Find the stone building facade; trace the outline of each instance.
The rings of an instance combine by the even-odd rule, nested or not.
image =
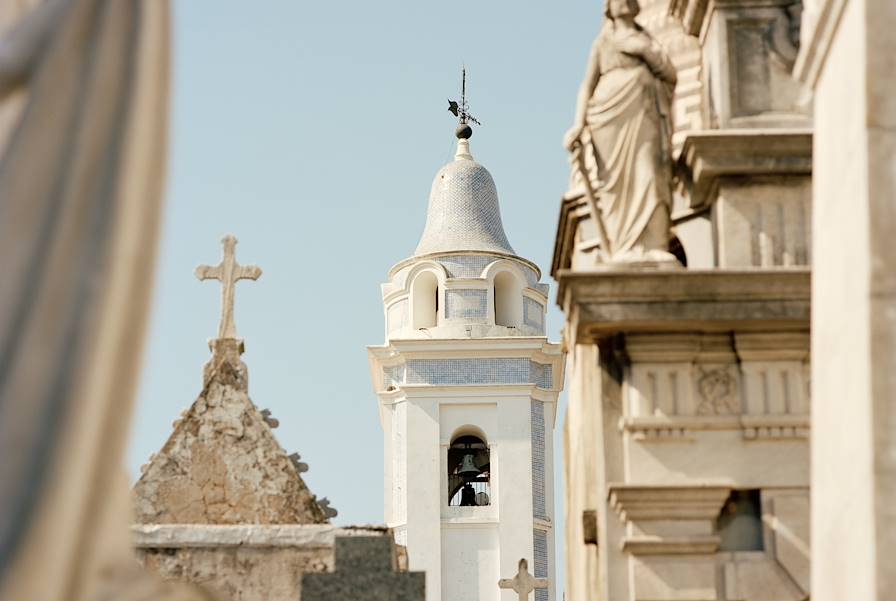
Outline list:
[[[896,554],[896,368],[896,256],[893,239],[896,223],[896,41],[896,4],[890,0],[806,0],[804,25],[795,74],[813,93],[814,115],[812,357],[813,406],[812,423],[812,598],[818,601],[853,599],[881,601],[893,598],[896,582],[893,558]]]
[[[571,601],[795,601],[809,598],[810,270],[812,255],[812,114],[802,86],[790,75],[799,47],[800,3],[789,0],[643,0],[637,21],[663,45],[679,73],[672,109],[674,178],[671,251],[679,258],[679,266],[605,265],[597,260],[598,231],[583,189],[573,185],[562,201],[551,274],[558,280],[558,302],[566,317],[564,341],[569,353],[569,406],[565,428],[567,595]]]

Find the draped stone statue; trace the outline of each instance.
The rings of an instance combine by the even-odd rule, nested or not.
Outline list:
[[[168,0],[28,0],[0,6],[0,130],[0,218],[0,599],[56,601],[207,600],[205,592],[163,582],[143,572],[136,563],[129,534],[130,502],[123,460],[150,293],[163,185],[167,122]]]
[[[665,50],[634,20],[640,9],[637,0],[606,0],[605,22],[592,47],[585,77],[579,93],[574,125],[565,138],[566,147],[573,153],[575,177],[585,188],[590,198],[600,240],[602,262],[621,262],[670,263],[676,259],[669,253],[671,189],[671,137],[672,129],[670,107],[677,73]]]

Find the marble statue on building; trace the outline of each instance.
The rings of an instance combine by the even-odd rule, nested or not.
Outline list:
[[[799,104],[799,87],[787,71],[788,35],[798,12],[794,0],[643,0],[640,5],[608,0],[606,25],[595,43],[579,103],[578,124],[566,139],[588,177],[563,195],[552,273],[558,283],[558,302],[566,315],[564,342],[568,352],[568,401],[564,432],[566,500],[566,598],[571,601],[805,601],[810,593],[809,480],[810,390],[810,285],[811,245],[812,125]],[[642,269],[654,261],[628,258],[668,250],[679,259],[681,269]],[[676,128],[669,144],[670,115]]]
[[[671,192],[671,101],[677,77],[675,68],[663,48],[635,19],[640,10],[637,0],[607,0],[605,12],[606,20],[592,47],[586,72],[579,94],[574,125],[564,141],[574,156],[574,163],[583,166],[577,177],[595,198],[597,206],[592,207],[601,232],[601,257],[608,262],[670,262],[676,260],[669,252]]]

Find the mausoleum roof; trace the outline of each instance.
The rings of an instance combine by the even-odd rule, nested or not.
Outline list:
[[[505,234],[501,218],[496,187],[493,178],[487,169],[475,161],[469,151],[469,140],[461,138],[458,142],[457,152],[454,159],[439,170],[434,178],[431,190],[425,228],[414,254],[418,256],[460,251],[477,251],[510,255],[516,255]]]

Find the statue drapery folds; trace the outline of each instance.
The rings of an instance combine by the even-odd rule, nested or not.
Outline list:
[[[598,201],[593,208],[601,236],[601,254],[605,262],[670,262],[676,259],[668,252],[671,196],[671,102],[676,80],[676,71],[665,51],[634,19],[640,10],[637,0],[606,0],[606,20],[592,47],[585,78],[580,89],[574,125],[565,139],[579,169],[578,178]]]
[[[32,0],[2,5],[0,12],[0,247],[0,519],[0,599],[56,601],[131,600],[197,601],[210,598],[196,588],[162,581],[137,567],[130,540],[130,496],[122,464],[149,302],[164,179],[168,102],[169,4],[167,0]]]

